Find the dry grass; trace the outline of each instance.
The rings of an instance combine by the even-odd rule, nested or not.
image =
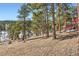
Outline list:
[[[16,42],[18,41],[11,43],[13,44],[10,44],[0,45],[0,55],[6,56],[4,55],[15,56],[57,56],[55,55],[59,56],[60,54],[60,56],[67,55],[65,56],[69,55],[67,56],[74,55],[78,55],[78,38],[79,37],[65,40],[52,40],[51,36],[50,38],[46,39],[42,39],[42,38],[39,39],[26,41],[25,43],[21,42]]]

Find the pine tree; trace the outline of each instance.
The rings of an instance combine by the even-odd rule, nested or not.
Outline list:
[[[56,35],[55,24],[55,16],[54,7],[54,3],[52,3],[51,6],[52,18],[52,27],[53,35],[53,39],[56,39]]]
[[[25,21],[26,23],[26,18],[29,14],[30,10],[29,9],[28,4],[23,4],[19,10],[18,9],[19,16],[18,14],[18,18],[22,19],[23,25],[22,23],[22,27],[23,31],[22,29],[23,37],[22,39],[25,43],[26,33],[26,25]]]

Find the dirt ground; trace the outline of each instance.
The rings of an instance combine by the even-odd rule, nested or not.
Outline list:
[[[70,39],[60,40],[58,39],[54,40],[56,39],[52,39],[52,37],[46,39],[42,38],[41,38],[33,40],[29,40],[24,43],[22,42],[16,42],[18,41],[11,43],[13,44],[6,44],[0,45],[0,55],[3,56],[75,56],[79,55],[78,52],[78,46],[79,48],[78,43],[79,45],[78,41],[79,37],[74,37]]]

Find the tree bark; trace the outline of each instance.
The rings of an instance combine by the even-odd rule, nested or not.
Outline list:
[[[58,29],[60,33],[61,31],[61,27],[60,16],[61,9],[61,5],[62,4],[58,3]]]
[[[26,29],[25,26],[26,28],[25,24],[26,20],[25,22],[25,18],[24,16],[23,27],[23,36],[22,40],[25,42],[26,33]]]
[[[52,27],[53,31],[52,29],[53,33],[53,39],[56,39],[56,35],[55,24],[55,20],[54,9],[54,3],[51,4],[52,12]]]
[[[47,29],[47,37],[49,37],[49,27],[48,16],[48,9],[46,5],[46,21],[47,27],[46,25]]]
[[[78,15],[77,13],[78,20],[78,24],[77,22],[78,26],[78,31],[79,29],[79,3],[77,3],[77,11]]]

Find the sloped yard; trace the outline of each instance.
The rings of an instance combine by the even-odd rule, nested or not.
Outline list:
[[[21,42],[16,42],[18,41],[11,43],[13,44],[5,44],[7,45],[3,44],[5,45],[0,45],[0,55],[10,55],[11,56],[12,55],[17,56],[21,55],[19,56],[25,56],[23,55],[28,56],[57,56],[55,55],[59,56],[60,54],[60,56],[67,55],[65,56],[69,55],[67,56],[74,55],[78,55],[78,39],[79,37],[76,37],[75,39],[75,37],[71,39],[62,40],[56,39],[58,40],[53,40],[51,36],[50,38],[46,39],[40,38],[39,39],[26,41],[25,43]]]

